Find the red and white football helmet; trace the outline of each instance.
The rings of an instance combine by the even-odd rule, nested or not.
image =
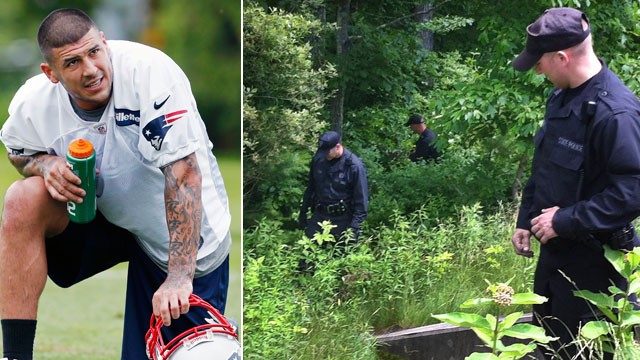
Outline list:
[[[211,305],[193,293],[189,298],[190,306],[199,306],[205,308],[211,317],[206,319],[207,324],[196,326],[180,334],[165,344],[161,331],[163,324],[160,318],[156,318],[152,313],[150,321],[150,327],[145,337],[147,357],[152,360],[219,360],[242,360],[242,350],[238,340],[238,336],[233,327],[223,315]]]

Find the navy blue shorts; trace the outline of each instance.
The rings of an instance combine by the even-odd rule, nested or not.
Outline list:
[[[129,262],[127,283],[123,338],[121,360],[136,360],[147,359],[146,355],[144,337],[149,328],[149,322],[152,311],[152,296],[166,278],[166,273],[154,264],[138,245],[133,235],[129,232],[110,223],[98,212],[96,218],[89,224],[80,224],[70,223],[63,233],[46,240],[46,250],[48,265],[48,274],[52,281],[62,287],[68,287],[122,262]],[[210,303],[223,314],[225,309],[229,277],[229,263],[228,258],[213,272],[195,279],[193,285],[193,293]],[[172,321],[172,326],[163,328],[165,343],[188,328],[201,324],[203,318],[194,310]]]

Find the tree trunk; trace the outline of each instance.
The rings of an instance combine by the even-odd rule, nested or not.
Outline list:
[[[312,47],[311,51],[313,64],[315,69],[320,68],[324,58],[324,54],[322,50],[322,37],[318,34],[311,35],[310,43]],[[326,16],[326,6],[324,1],[320,2],[307,0],[303,0],[303,4],[308,7],[309,11],[323,24],[327,23]]]
[[[417,23],[422,23],[432,20],[434,8],[432,3],[424,3],[416,6],[415,10],[416,14],[415,19]],[[434,36],[433,31],[421,30],[418,35],[422,42],[424,50],[432,51],[434,47]]]
[[[338,2],[337,15],[337,25],[336,38],[337,68],[339,73],[339,77],[343,77],[340,73],[342,69],[342,65],[346,60],[348,49],[348,28],[350,16],[350,8],[351,0],[341,0]],[[332,130],[342,133],[344,110],[345,84],[340,81],[334,98],[332,99],[331,112],[331,116]]]
[[[517,170],[516,177],[512,186],[512,196],[513,200],[517,202],[519,199],[522,188],[523,178],[525,169],[527,165],[527,155],[522,155]]]

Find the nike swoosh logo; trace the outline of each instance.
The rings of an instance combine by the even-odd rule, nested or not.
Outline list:
[[[155,110],[157,110],[161,108],[167,101],[170,97],[172,95],[169,95],[166,99],[159,104],[158,105],[155,101],[154,104],[154,106],[153,104]]]

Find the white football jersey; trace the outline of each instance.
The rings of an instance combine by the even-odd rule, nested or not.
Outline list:
[[[135,235],[144,251],[162,268],[167,269],[169,237],[164,200],[164,176],[160,168],[195,152],[202,175],[202,199],[203,209],[201,239],[196,276],[206,273],[216,268],[227,256],[230,246],[229,228],[230,216],[226,191],[204,124],[198,112],[188,79],[176,63],[159,50],[141,44],[125,41],[108,41],[113,65],[113,88],[112,97],[99,122],[84,121],[73,110],[68,93],[60,83],[54,84],[43,74],[32,77],[17,92],[9,107],[9,116],[0,133],[0,139],[10,153],[29,155],[40,152],[65,156],[69,143],[78,138],[83,138],[92,142],[96,152],[96,165],[100,172],[97,183],[97,208],[110,222],[128,230]]]

